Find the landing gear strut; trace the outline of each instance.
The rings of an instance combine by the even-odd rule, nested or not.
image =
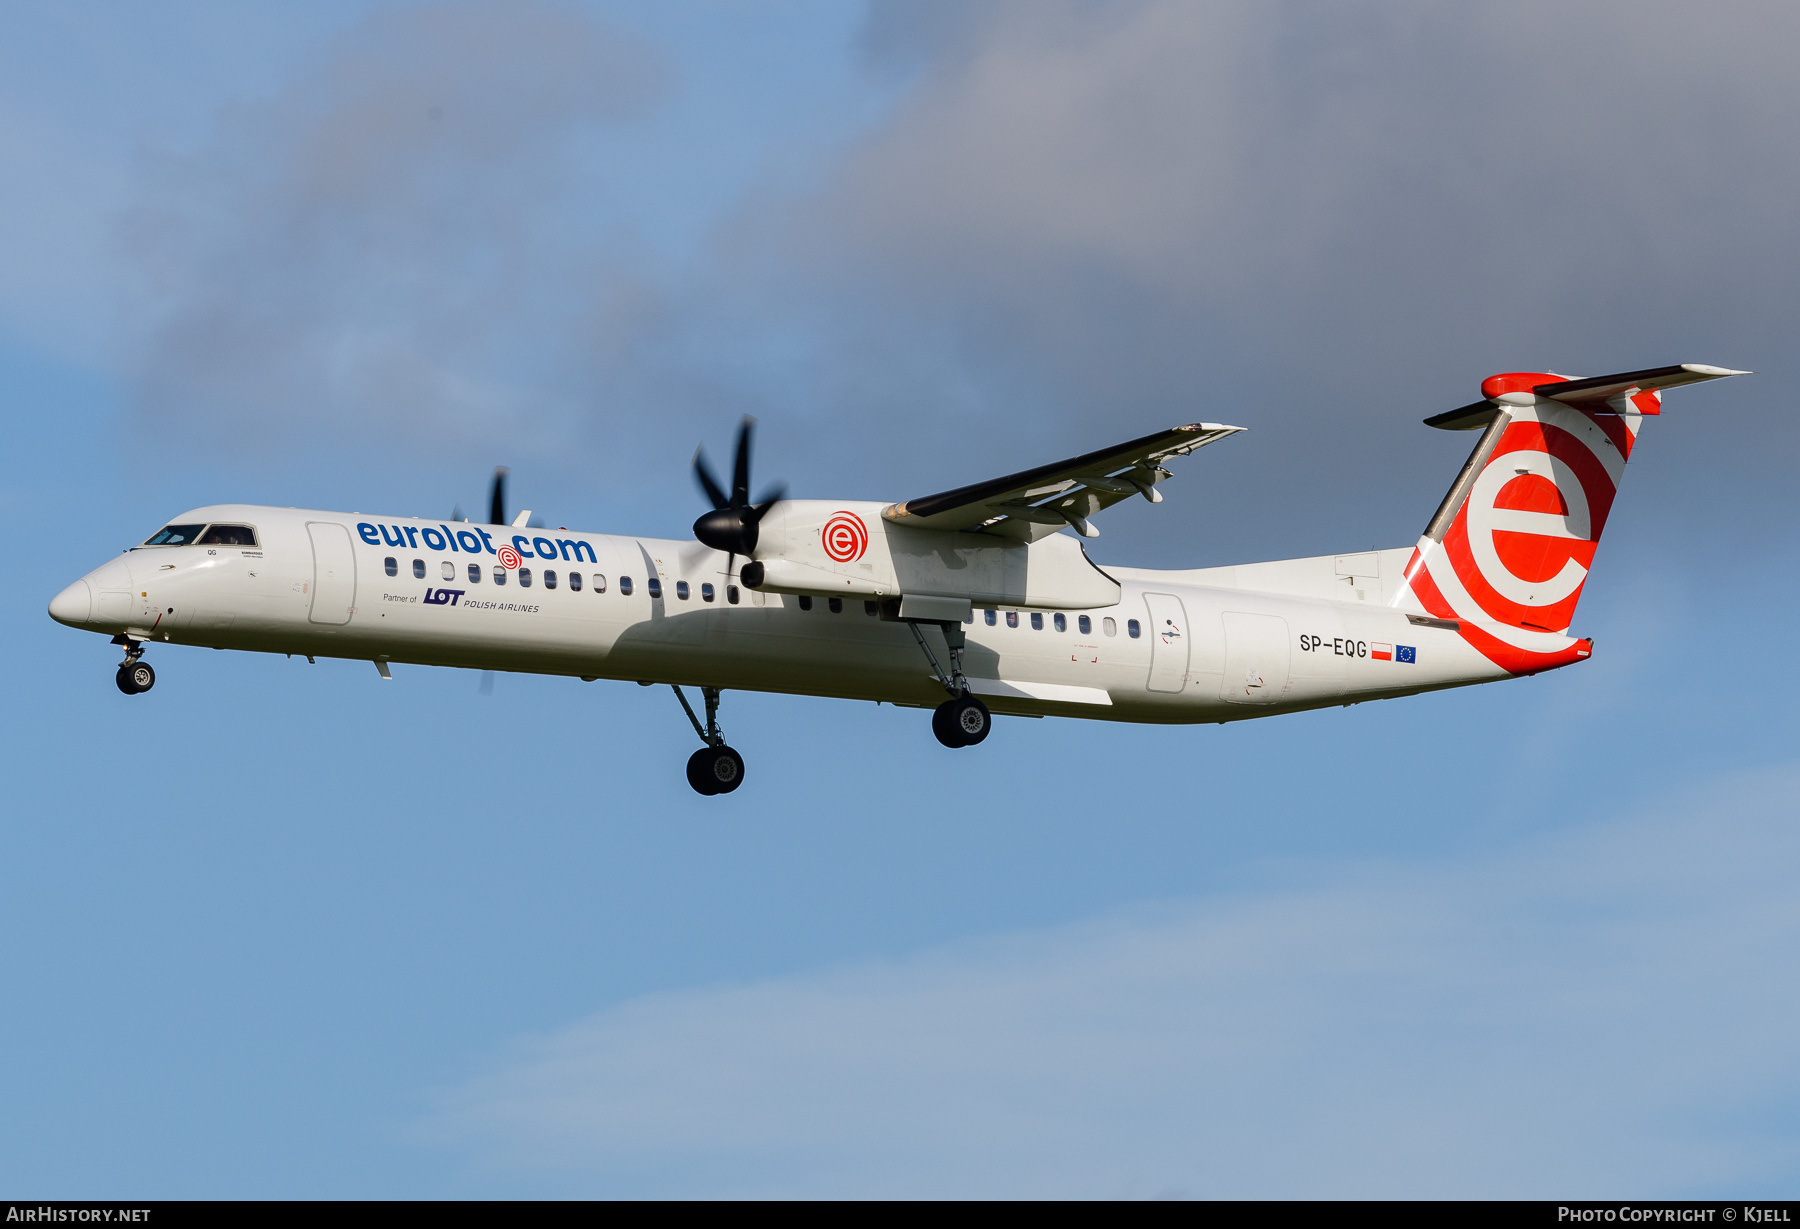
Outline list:
[[[154,686],[155,676],[153,668],[142,661],[143,651],[142,643],[121,636],[113,642],[122,644],[126,649],[125,657],[117,669],[116,684],[122,693],[132,695],[148,691]]]
[[[720,689],[707,686],[701,687],[706,713],[706,720],[703,726],[678,685],[671,687],[705,746],[690,757],[686,768],[688,783],[698,793],[708,796],[732,792],[742,783],[745,769],[742,755],[725,744],[717,718],[721,694]]]
[[[962,667],[966,640],[961,623],[939,622],[949,650],[951,668],[947,674],[941,666],[916,621],[909,621],[909,626],[942,685],[951,697],[934,711],[932,722],[933,733],[943,746],[954,748],[977,745],[986,738],[991,727],[991,715],[984,703],[972,694]]]

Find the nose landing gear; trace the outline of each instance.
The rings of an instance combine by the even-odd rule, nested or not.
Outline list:
[[[717,718],[721,694],[720,689],[705,686],[701,688],[706,711],[706,720],[704,728],[678,685],[671,686],[699,736],[706,745],[690,757],[686,769],[688,783],[698,793],[708,796],[732,792],[742,784],[745,768],[742,756],[724,742]]]
[[[142,643],[121,637],[114,642],[125,646],[126,654],[117,671],[116,684],[121,692],[127,695],[133,695],[149,691],[155,683],[155,673],[151,666],[142,661],[143,649]]]

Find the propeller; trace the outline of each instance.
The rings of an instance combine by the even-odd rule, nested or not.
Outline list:
[[[493,474],[490,499],[490,525],[503,526],[508,524],[505,514],[505,491],[506,479],[509,472],[508,467],[497,467]]]
[[[787,495],[785,485],[778,484],[766,491],[762,500],[754,504],[749,500],[751,443],[755,420],[747,415],[740,424],[734,459],[732,487],[729,498],[706,464],[703,447],[695,452],[694,471],[701,488],[713,505],[713,510],[700,516],[693,525],[693,534],[702,544],[728,554],[727,577],[732,574],[736,555],[753,556],[757,544],[760,520]]]
[[[492,481],[490,496],[490,525],[503,526],[508,523],[505,516],[505,486],[509,468],[501,466],[495,469]],[[482,671],[480,685],[480,695],[489,696],[493,694],[495,676],[493,671]]]

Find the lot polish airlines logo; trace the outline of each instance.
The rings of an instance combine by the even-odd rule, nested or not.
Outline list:
[[[837,563],[848,563],[860,559],[868,547],[868,532],[861,518],[845,511],[840,511],[827,520],[821,530],[821,543],[827,556]]]
[[[467,590],[433,589],[428,587],[422,600],[424,604],[431,604],[457,606],[458,600]]]

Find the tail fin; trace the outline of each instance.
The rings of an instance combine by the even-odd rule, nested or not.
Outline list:
[[[1461,623],[1464,636],[1496,664],[1512,673],[1532,673],[1585,658],[1590,648],[1566,635],[1643,417],[1660,415],[1662,389],[1746,372],[1699,365],[1685,365],[1576,380],[1548,373],[1505,373],[1482,382],[1484,400],[1424,420],[1444,430],[1483,430],[1478,444],[1416,546],[1395,604]]]

